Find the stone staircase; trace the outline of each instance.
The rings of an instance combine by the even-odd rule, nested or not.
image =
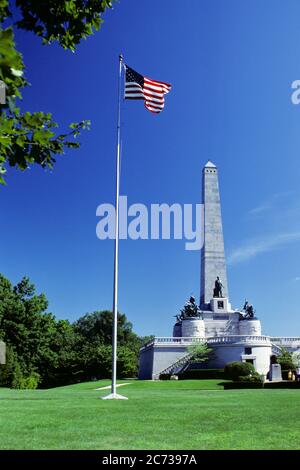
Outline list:
[[[160,372],[158,375],[165,374],[177,375],[177,374],[182,372],[188,367],[190,360],[193,356],[194,355],[189,353],[184,356]]]
[[[281,347],[280,347],[277,345],[273,343],[271,343],[272,349],[272,353],[275,355],[280,355],[281,353]]]

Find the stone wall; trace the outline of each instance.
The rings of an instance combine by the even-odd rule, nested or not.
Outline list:
[[[140,352],[140,356],[139,379],[145,380],[158,379],[161,372],[165,369],[173,364],[187,354],[187,346],[183,345],[163,345],[151,344],[150,346],[142,348]]]

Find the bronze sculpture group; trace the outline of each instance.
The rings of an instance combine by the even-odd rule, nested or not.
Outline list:
[[[254,317],[254,309],[252,304],[248,304],[250,303],[246,300],[244,305],[243,310],[245,313],[245,315],[243,315],[243,319],[253,319]]]
[[[203,318],[202,312],[197,304],[196,305],[195,297],[191,296],[188,302],[184,306],[182,310],[181,308],[180,314],[175,315],[178,324],[183,320],[193,318]],[[244,314],[240,313],[240,320],[253,319],[255,318],[254,313],[255,313],[252,303],[251,305],[246,299],[244,305],[243,309]],[[215,281],[215,286],[213,292],[213,298],[223,298],[223,285],[218,275]]]
[[[196,303],[195,299],[192,295],[188,301],[184,306],[182,310],[181,308],[180,314],[176,315],[177,321],[177,322],[181,322],[183,320],[190,318],[200,318],[203,316],[199,307]]]

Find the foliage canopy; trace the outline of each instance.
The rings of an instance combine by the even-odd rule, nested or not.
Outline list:
[[[24,74],[25,67],[21,53],[17,50],[14,38],[14,29],[19,28],[32,32],[42,39],[43,44],[50,44],[55,41],[61,46],[74,52],[78,44],[99,29],[103,21],[102,15],[108,8],[112,8],[112,0],[16,0],[16,6],[18,10],[18,19],[14,19],[8,0],[0,0],[0,80],[5,84],[6,103],[0,106],[0,183],[5,184],[4,176],[7,170],[7,166],[14,167],[23,171],[35,164],[45,168],[52,169],[56,161],[56,156],[64,153],[66,148],[78,148],[79,144],[75,139],[83,129],[89,129],[90,121],[84,120],[69,125],[69,129],[61,133],[54,132],[59,125],[52,119],[52,113],[40,111],[31,113],[27,111],[22,112],[17,105],[17,99],[22,99],[22,89],[29,85]]]
[[[112,311],[98,311],[84,315],[74,323],[64,320],[57,320],[52,313],[47,312],[48,302],[44,294],[37,294],[34,286],[26,276],[14,286],[8,279],[0,274],[0,337],[7,345],[7,364],[0,367],[0,385],[18,388],[35,388],[38,384],[43,388],[79,382],[85,380],[107,378],[111,376],[112,338]],[[118,377],[133,377],[137,376],[139,348],[150,338],[140,338],[132,331],[132,325],[127,319],[125,315],[118,313]]]

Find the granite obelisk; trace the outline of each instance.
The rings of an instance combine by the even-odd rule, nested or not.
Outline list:
[[[202,202],[204,205],[204,243],[201,254],[201,279],[200,302],[201,307],[204,311],[209,309],[210,301],[213,296],[213,292],[216,278],[219,277],[223,285],[223,297],[228,297],[227,275],[224,248],[222,221],[217,167],[209,160],[203,169],[202,180],[202,192],[203,190]]]

